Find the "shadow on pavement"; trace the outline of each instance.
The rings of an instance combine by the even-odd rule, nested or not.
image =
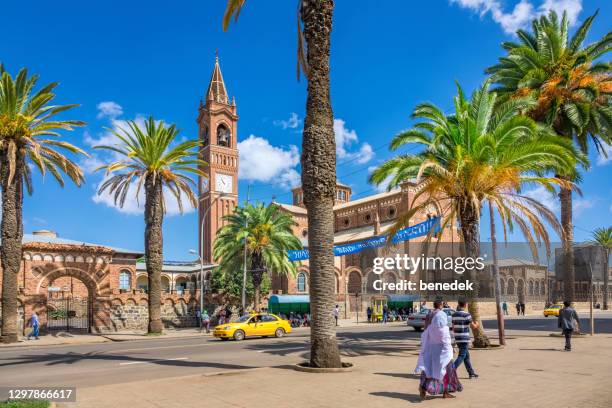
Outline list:
[[[393,392],[371,392],[370,395],[384,397],[399,399],[413,403],[420,403],[421,401],[419,395],[413,394],[409,394]]]
[[[382,375],[387,376],[400,378],[415,379],[420,379],[420,375],[408,373],[373,373],[376,375]]]

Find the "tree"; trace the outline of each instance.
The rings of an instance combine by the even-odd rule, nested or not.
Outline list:
[[[247,267],[249,271],[253,287],[254,305],[255,310],[259,310],[261,298],[261,285],[265,275],[272,272],[282,275],[287,274],[295,276],[297,272],[297,265],[289,260],[287,251],[301,249],[301,241],[292,233],[292,227],[296,225],[291,215],[282,211],[277,205],[271,204],[266,207],[261,203],[254,205],[248,204],[244,207],[238,207],[233,214],[224,217],[226,223],[218,232],[214,245],[214,258],[220,260],[219,270],[231,280],[237,270],[242,270],[244,246],[246,239],[247,259]]]
[[[207,164],[199,158],[198,148],[202,145],[198,140],[176,141],[180,131],[173,125],[167,126],[163,121],[157,122],[150,116],[141,127],[134,121],[128,121],[126,126],[120,127],[111,131],[120,144],[95,146],[114,153],[119,159],[102,166],[97,170],[106,170],[106,180],[99,186],[98,195],[106,191],[114,196],[115,204],[123,207],[128,194],[134,194],[137,201],[143,186],[145,199],[145,254],[148,278],[148,302],[149,314],[148,333],[161,333],[163,329],[161,318],[161,275],[163,263],[163,239],[162,226],[166,205],[163,191],[169,192],[176,200],[181,213],[183,209],[183,199],[186,198],[192,207],[197,207],[197,198],[192,189],[197,185],[190,175],[205,176],[201,169]]]
[[[28,194],[32,193],[31,171],[35,168],[43,175],[50,173],[63,188],[64,184],[63,173],[79,187],[84,181],[83,171],[63,153],[87,154],[83,151],[70,143],[56,139],[60,136],[58,130],[71,130],[76,126],[85,125],[82,121],[56,119],[55,115],[73,108],[78,105],[49,105],[55,97],[54,90],[58,83],[51,83],[35,91],[38,75],[28,76],[27,69],[21,69],[14,79],[0,64],[0,178],[2,189],[2,220],[0,225],[2,244],[0,250],[1,264],[3,272],[2,287],[2,334],[0,338],[3,343],[17,342],[18,274],[22,256],[23,220],[23,198],[24,184]]]
[[[311,312],[312,316],[310,366],[322,368],[333,368],[342,367],[335,332],[335,324],[331,313],[335,304],[335,282],[333,244],[334,234],[334,222],[333,207],[336,183],[336,151],[333,127],[333,114],[330,97],[329,58],[334,0],[298,0],[298,78],[301,67],[308,79],[306,110],[304,122],[301,165],[302,169],[302,185],[309,226],[308,245],[309,251]],[[237,18],[246,0],[228,0],[223,25],[226,30],[232,17]]]
[[[590,244],[602,246],[605,252],[604,272],[603,285],[603,310],[608,310],[608,296],[609,274],[608,266],[609,260],[609,255],[612,248],[612,227],[602,228],[604,227],[595,229],[592,233],[592,238]]]
[[[522,186],[536,183],[552,189],[554,184],[565,184],[561,179],[540,176],[550,169],[574,166],[576,153],[570,142],[552,135],[528,117],[517,115],[531,103],[528,99],[515,100],[499,105],[495,110],[496,95],[488,91],[489,83],[485,82],[467,101],[459,84],[458,94],[454,99],[455,112],[447,116],[441,109],[430,103],[417,105],[412,115],[416,119],[422,119],[411,129],[399,134],[392,140],[391,149],[396,150],[403,145],[415,143],[426,147],[421,153],[399,155],[382,164],[371,176],[371,182],[379,184],[389,180],[389,188],[398,187],[402,182],[412,179],[423,182],[423,186],[415,195],[408,211],[400,216],[390,231],[390,236],[408,224],[413,216],[432,205],[441,207],[442,229],[458,221],[467,257],[479,257],[481,207],[484,200],[490,201],[498,210],[501,216],[505,236],[507,231],[517,224],[536,254],[535,241],[549,242],[548,235],[540,219],[556,226],[555,215],[539,202],[520,193]],[[470,312],[475,320],[480,320],[476,290],[468,294]],[[474,347],[487,347],[490,343],[481,326],[474,333]],[[469,278],[474,281],[474,270]]]
[[[533,21],[531,33],[521,29],[516,32],[520,42],[507,42],[502,45],[508,53],[497,64],[486,70],[498,86],[495,90],[500,94],[501,102],[530,95],[538,102],[529,110],[529,115],[538,122],[550,125],[559,136],[570,140],[574,139],[585,154],[590,140],[601,154],[606,155],[605,145],[612,144],[610,129],[612,121],[611,95],[612,89],[612,74],[610,62],[597,61],[612,48],[612,32],[586,46],[582,46],[597,13],[587,18],[570,39],[569,35],[567,13],[563,13],[561,22],[554,11]],[[569,301],[574,301],[574,269],[573,252],[572,189],[561,187],[559,194],[561,209],[561,221],[563,228],[562,242],[564,251],[565,298]],[[567,174],[559,173],[559,177],[577,181]]]

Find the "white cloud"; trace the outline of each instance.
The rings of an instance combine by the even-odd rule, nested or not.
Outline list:
[[[544,186],[538,186],[532,190],[524,191],[523,195],[537,201],[552,211],[557,212],[559,209],[559,203],[556,196],[548,191]]]
[[[92,196],[92,200],[97,204],[102,204],[108,207],[113,208],[122,213],[130,215],[140,215],[144,213],[145,199],[144,188],[141,188],[137,201],[136,194],[136,183],[131,183],[123,208],[115,204],[114,199],[114,195],[107,190],[98,195],[97,192],[100,186],[106,179],[102,179],[96,188],[96,193]],[[164,187],[164,196],[167,216],[181,215],[176,198]],[[195,209],[188,201],[185,196],[182,196],[183,210],[183,214],[192,213]]]
[[[291,188],[299,185],[300,181],[299,173],[294,169],[300,162],[300,154],[298,148],[294,145],[290,145],[287,150],[280,147],[272,146],[268,140],[251,134],[248,138],[238,143],[240,159],[239,178],[250,181],[265,182],[271,182],[285,188]]]
[[[593,208],[595,204],[595,200],[587,199],[583,198],[573,199],[573,206],[572,204],[573,214],[574,216],[578,216],[580,215],[586,210]]]
[[[283,129],[295,129],[299,127],[301,125],[302,121],[299,117],[297,113],[293,112],[291,112],[288,120],[274,120],[273,123],[275,126],[279,126]]]
[[[359,164],[364,164],[371,160],[374,156],[374,152],[371,146],[367,143],[363,143],[357,151],[349,152],[349,149],[353,144],[358,143],[358,137],[356,131],[348,129],[345,125],[345,121],[341,119],[334,119],[334,125],[333,125],[335,137],[337,158],[344,161],[355,161]]]
[[[505,11],[503,2],[499,0],[450,0],[451,3],[456,3],[461,7],[466,8],[478,14],[482,17],[487,14],[490,13],[494,21],[501,25],[501,26],[506,33],[513,34],[520,28],[525,28],[535,19],[542,15],[554,10],[560,15],[567,10],[568,20],[570,25],[574,25],[582,8],[582,0],[544,0],[538,8],[533,4],[531,0],[522,0],[515,5],[512,11]]]
[[[596,164],[599,166],[603,166],[608,164],[612,162],[612,145],[610,145],[604,144],[603,149],[605,152],[605,157],[604,154],[598,153],[597,160]]]
[[[97,118],[100,119],[105,118],[109,118],[113,119],[118,117],[123,114],[123,110],[121,106],[115,102],[111,101],[100,102],[97,106],[98,111]]]

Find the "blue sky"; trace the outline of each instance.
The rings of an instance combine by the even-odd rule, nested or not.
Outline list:
[[[29,1],[27,13],[17,1],[3,4],[4,20],[1,26],[0,59],[11,73],[24,66],[41,75],[41,83],[59,81],[57,102],[82,104],[65,116],[87,121],[86,127],[64,135],[66,139],[87,149],[109,137],[104,127],[120,126],[121,121],[150,115],[178,125],[184,137],[195,137],[197,106],[207,87],[217,48],[229,93],[237,98],[242,165],[239,199],[244,200],[248,184],[252,185],[251,198],[268,202],[274,194],[280,202],[290,202],[289,187],[299,180],[300,132],[305,103],[305,82],[296,82],[295,1],[248,1],[238,23],[222,33],[221,22],[225,0],[185,1],[176,4],[155,0],[88,2],[67,0],[59,2]],[[411,125],[410,113],[415,104],[428,100],[450,110],[455,79],[471,92],[484,78],[483,70],[503,54],[499,43],[513,38],[511,32],[547,8],[569,8],[572,20],[579,22],[599,8],[600,13],[591,32],[591,39],[602,37],[612,24],[612,8],[607,2],[588,0],[456,0],[414,1],[390,0],[383,2],[362,1],[352,2],[336,1],[331,58],[331,87],[338,145],[338,177],[353,188],[355,199],[377,192],[367,181],[369,169],[391,156],[385,146],[393,135]],[[89,171],[107,157],[98,155],[81,162],[88,171],[86,184],[80,188],[69,185],[62,190],[51,178],[36,177],[34,195],[25,199],[25,232],[45,228],[57,231],[61,237],[142,250],[144,222],[134,201],[121,211],[111,206],[107,198],[94,195],[103,175]],[[583,197],[576,197],[576,240],[585,239],[593,228],[611,223],[612,215],[612,162],[593,157],[591,170],[584,174]],[[166,259],[190,259],[197,242],[197,217],[193,211],[181,216],[171,211],[164,224]],[[554,198],[535,191],[534,195],[554,206]],[[483,227],[482,240],[487,240],[488,230]]]

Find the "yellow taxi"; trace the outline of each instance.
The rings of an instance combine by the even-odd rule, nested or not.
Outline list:
[[[547,308],[545,308],[543,313],[544,317],[553,316],[559,316],[559,311],[563,308],[563,304],[561,303],[557,303],[552,305]]]
[[[216,326],[213,331],[213,336],[225,340],[232,338],[238,341],[245,339],[246,337],[261,336],[261,337],[274,336],[278,338],[282,337],[286,334],[291,333],[291,326],[288,320],[284,320],[273,314],[261,313],[256,313],[243,316],[237,321]]]

